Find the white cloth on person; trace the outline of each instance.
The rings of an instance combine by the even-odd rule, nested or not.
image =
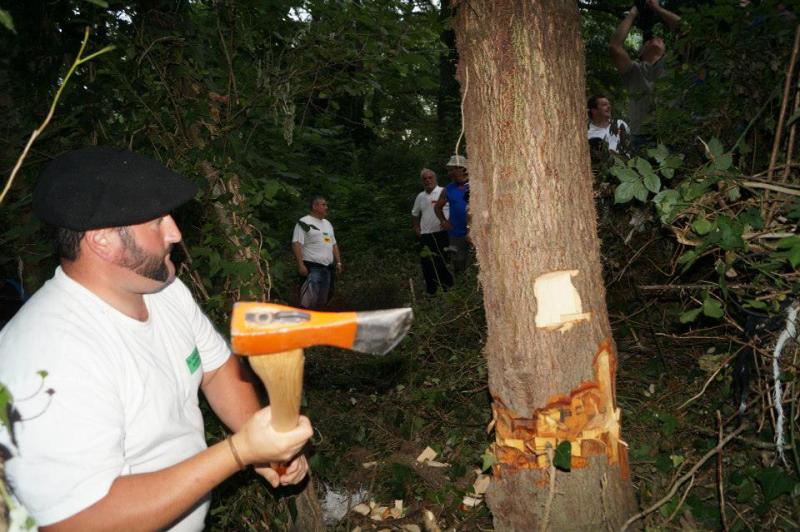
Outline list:
[[[202,414],[199,407],[198,391],[204,373],[221,367],[231,354],[226,343],[196,303],[187,287],[177,279],[158,293],[144,295],[149,317],[142,323],[123,314],[64,273],[60,266],[52,277],[0,332],[0,381],[10,389],[21,418],[13,427],[16,444],[7,430],[0,430],[0,444],[12,450],[12,458],[6,462],[6,473],[15,494],[41,526],[64,520],[102,499],[118,476],[158,471],[196,455],[207,447]],[[202,530],[210,499],[206,497],[173,526],[172,530]]]
[[[623,129],[629,132],[630,130],[628,125],[621,119],[616,121],[616,127],[612,132],[611,121],[606,127],[599,127],[590,121],[588,131],[588,139],[598,138],[604,140],[607,144],[610,151],[617,152],[620,139],[620,131]]]
[[[436,186],[430,193],[423,191],[418,194],[415,200],[412,210],[412,216],[420,218],[420,230],[421,234],[428,234],[442,231],[441,223],[435,213],[434,206],[437,202],[444,188],[440,186]],[[446,219],[449,218],[449,204],[445,204],[443,211]]]
[[[300,223],[295,224],[292,241],[301,244],[303,260],[316,263],[323,265],[330,265],[334,262],[333,247],[336,243],[333,227],[327,219],[318,219],[311,215],[307,215],[300,218]]]

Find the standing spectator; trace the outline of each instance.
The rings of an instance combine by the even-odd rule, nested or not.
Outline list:
[[[610,152],[619,153],[623,150],[627,137],[628,125],[622,120],[611,120],[611,105],[609,100],[605,96],[599,95],[594,95],[588,99],[588,110],[590,121],[588,131],[588,138],[591,144],[593,139],[600,139],[603,143],[603,147]]]
[[[309,214],[301,218],[295,226],[292,241],[293,252],[297,262],[298,272],[305,280],[301,288],[300,306],[309,309],[318,309],[324,307],[333,295],[335,273],[342,273],[342,262],[332,226],[326,218],[328,210],[327,200],[322,195],[316,195],[311,200]]]
[[[435,213],[441,224],[442,228],[448,231],[454,273],[459,274],[465,270],[468,256],[468,237],[467,212],[469,197],[468,162],[465,157],[454,154],[446,164],[448,175],[452,181],[445,189],[445,193],[440,195],[434,208]],[[445,205],[449,205],[449,218],[445,216],[444,209]]]
[[[440,286],[445,291],[452,286],[453,282],[452,276],[446,266],[444,253],[449,244],[448,234],[443,228],[434,210],[434,206],[437,202],[444,189],[437,184],[437,175],[431,170],[426,168],[421,171],[421,179],[424,190],[417,195],[412,210],[412,217],[414,230],[421,243],[421,265],[426,285],[426,289],[429,294],[434,294]],[[449,206],[445,205],[444,210],[445,219],[449,213]]]
[[[212,488],[251,463],[273,486],[300,482],[307,470],[306,459],[297,454],[312,433],[308,420],[301,416],[299,428],[282,434],[272,429],[270,408],[261,408],[257,393],[223,339],[193,299],[191,292],[176,276],[169,250],[181,240],[181,233],[169,212],[195,197],[196,185],[153,160],[122,149],[93,147],[60,155],[44,169],[32,198],[35,215],[56,228],[60,265],[51,279],[33,295],[0,332],[0,380],[16,400],[10,409],[14,427],[0,426],[0,447],[12,452],[4,468],[14,492],[40,526],[53,530],[203,530]],[[235,433],[226,440],[208,447],[197,391],[201,390],[215,414]],[[263,465],[293,458],[283,475]]]
[[[630,100],[628,116],[631,135],[631,147],[635,152],[652,140],[647,121],[655,106],[654,90],[656,81],[666,75],[665,54],[665,45],[663,37],[651,34],[649,29],[645,33],[638,60],[632,60],[625,49],[624,43],[636,19],[640,14],[635,5],[626,15],[617,28],[610,41],[609,48],[613,62],[622,77],[624,86],[628,91]],[[681,20],[679,16],[662,7],[657,0],[647,0],[645,8],[656,14],[672,29],[677,28]]]

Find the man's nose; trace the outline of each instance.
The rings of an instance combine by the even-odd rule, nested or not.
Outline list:
[[[165,241],[169,243],[176,243],[181,241],[182,235],[176,223],[171,215],[167,215],[164,219],[162,225],[164,232]]]

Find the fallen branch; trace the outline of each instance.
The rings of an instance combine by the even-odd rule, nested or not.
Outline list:
[[[694,476],[699,469],[705,462],[721,450],[725,445],[748,427],[747,423],[742,425],[719,442],[717,446],[709,451],[685,474],[673,483],[672,487],[664,497],[646,509],[634,515],[625,522],[619,531],[624,532],[631,524],[656,510],[668,502],[674,495],[682,484]]]

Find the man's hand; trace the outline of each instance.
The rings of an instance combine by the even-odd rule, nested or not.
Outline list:
[[[267,464],[275,462],[283,463],[288,462],[297,456],[313,433],[309,420],[304,416],[300,416],[296,428],[287,432],[276,432],[271,423],[271,407],[265,407],[254,414],[244,425],[242,429],[231,437],[244,464]]]
[[[343,270],[343,266],[341,262],[337,262],[335,266],[337,274],[341,274]]]
[[[254,468],[256,472],[266,479],[271,485],[276,488],[280,485],[284,486],[298,483],[304,479],[309,469],[307,460],[304,455],[299,455],[288,464],[284,474],[280,475],[271,467],[258,467]]]
[[[300,262],[302,263],[298,263],[298,273],[303,277],[307,277],[309,273],[307,268],[304,263]]]
[[[445,221],[441,221],[441,229],[444,230],[449,231],[453,229],[453,227],[449,220],[443,220]]]

